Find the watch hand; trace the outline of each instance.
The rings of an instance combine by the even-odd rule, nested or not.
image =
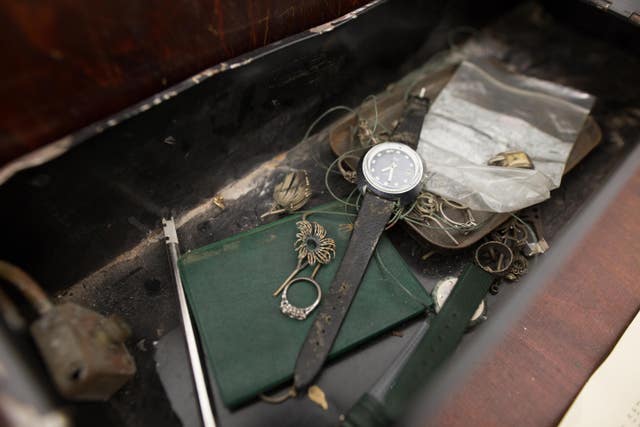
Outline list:
[[[381,172],[384,172],[389,171],[389,174],[388,181],[391,181],[393,176],[393,173],[397,165],[396,163],[392,163],[391,165],[385,168],[381,169]]]

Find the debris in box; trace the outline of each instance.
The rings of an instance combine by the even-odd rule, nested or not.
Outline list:
[[[515,215],[501,215],[472,209],[460,195],[458,185],[442,179],[442,163],[457,168],[462,160],[478,162],[470,179],[479,188],[494,186],[496,173],[506,186],[516,186],[527,180],[558,183],[587,114],[593,98],[585,94],[573,111],[566,99],[548,101],[557,104],[548,112],[556,121],[537,122],[531,111],[518,110],[519,119],[501,117],[508,106],[527,104],[518,100],[524,91],[531,108],[540,108],[539,97],[553,98],[554,85],[514,75],[498,75],[520,89],[504,89],[512,92],[508,98],[496,99],[502,95],[477,88],[482,85],[467,73],[479,66],[465,62],[447,77],[451,79],[444,89],[429,93],[420,85],[405,99],[396,99],[380,111],[373,96],[374,126],[365,115],[354,117],[355,131],[344,133],[343,149],[324,174],[327,190],[345,210],[327,206],[303,213],[297,229],[304,223],[318,232],[314,241],[311,233],[298,232],[294,249],[315,252],[323,249],[322,242],[328,234],[340,236],[344,223],[331,215],[358,217],[348,234],[332,241],[330,248],[340,254],[340,262],[317,276],[319,263],[308,276],[296,277],[313,262],[300,257],[296,266],[275,294],[295,283],[308,281],[313,287],[295,286],[307,293],[308,304],[293,302],[293,296],[284,293],[279,306],[258,296],[291,270],[282,254],[290,243],[284,236],[294,232],[287,224],[298,216],[192,251],[183,257],[180,268],[195,317],[224,402],[232,408],[259,394],[264,400],[275,404],[309,389],[332,348],[347,311],[356,314],[370,291],[356,292],[372,257],[384,276],[411,301],[425,300],[409,286],[386,266],[394,257],[390,252],[382,257],[376,251],[378,235],[399,222],[425,227],[446,236],[452,246],[462,248],[478,242],[473,261],[459,277],[450,278],[448,289],[438,286],[431,297],[439,302],[436,307],[422,303],[440,317],[452,315],[446,305],[452,294],[477,302],[465,308],[473,322],[452,320],[449,333],[455,342],[464,331],[486,318],[486,293],[498,294],[502,281],[517,282],[528,270],[528,257],[548,249],[539,227]],[[286,174],[274,187],[274,206],[261,217],[300,210],[312,195],[308,173],[300,170]],[[293,388],[276,399],[261,393],[288,379],[290,373],[273,362],[269,369],[252,374],[249,382],[239,382],[236,364],[255,373],[264,357],[285,360],[296,356]],[[227,341],[229,321],[236,327],[250,321],[242,307],[270,323],[260,336],[266,337],[281,329],[259,353],[254,350],[260,341],[240,332]],[[485,115],[502,123],[479,138],[475,134],[488,124],[465,123],[465,119],[477,119],[478,107],[474,102],[497,110]],[[331,173],[339,174],[356,188],[343,200],[331,189]],[[223,270],[226,278],[216,291],[218,303],[209,298],[211,276],[221,277]],[[430,372],[422,370],[404,386],[411,389]],[[501,206],[525,206],[534,199],[505,201]],[[381,330],[394,325],[379,316]],[[441,151],[429,158],[429,143]],[[565,89],[564,98],[581,97]],[[451,93],[468,98],[462,105]],[[416,357],[413,350],[403,355],[407,360]],[[228,342],[223,349],[213,344],[221,340]],[[304,326],[302,330],[290,323],[292,319]],[[372,296],[366,306],[371,307],[377,299]],[[431,110],[428,95],[436,98]],[[312,213],[318,222],[305,219]],[[536,128],[547,124],[546,133]],[[457,140],[443,137],[455,133]],[[324,231],[330,223],[334,232]],[[345,344],[338,339],[337,350]],[[403,113],[386,114],[390,109]],[[224,324],[215,320],[224,315]],[[447,357],[446,348],[438,357]],[[484,94],[484,100],[473,89]],[[252,329],[248,323],[242,330]],[[441,191],[440,184],[450,191]]]

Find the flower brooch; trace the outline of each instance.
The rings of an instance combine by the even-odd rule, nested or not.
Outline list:
[[[282,313],[293,319],[300,320],[304,320],[318,305],[321,299],[321,289],[315,278],[321,266],[329,263],[335,256],[335,251],[336,245],[334,239],[327,237],[326,229],[321,225],[316,222],[311,222],[304,219],[295,223],[298,230],[296,236],[296,240],[294,244],[294,248],[298,255],[298,260],[297,265],[293,272],[288,276],[280,287],[272,294],[276,296],[282,292],[280,307]],[[313,303],[306,307],[297,307],[292,305],[287,298],[287,292],[290,286],[300,282],[307,282],[312,284],[315,288],[317,292],[317,296]],[[298,273],[308,266],[315,266],[311,276],[305,277],[294,278]]]

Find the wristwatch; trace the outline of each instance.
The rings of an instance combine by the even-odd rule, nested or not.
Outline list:
[[[299,391],[308,388],[320,371],[331,349],[352,302],[382,233],[396,208],[409,203],[419,194],[423,177],[424,168],[422,159],[412,147],[416,147],[418,142],[423,120],[429,105],[428,99],[421,97],[411,97],[391,138],[392,142],[379,143],[366,152],[359,165],[358,176],[358,185],[363,194],[361,204],[346,251],[335,277],[319,308],[316,316],[298,356],[294,372],[294,388]]]
[[[455,350],[462,338],[465,331],[469,329],[469,322],[476,314],[494,279],[493,275],[473,264],[468,264],[458,278],[456,283],[435,317],[427,324],[423,324],[396,360],[389,367],[369,392],[365,393],[349,411],[341,424],[342,427],[386,427],[397,422],[402,418],[411,402],[420,395],[420,391],[431,379],[441,365]]]
[[[423,324],[399,356],[389,367],[375,385],[357,401],[355,405],[349,410],[341,424],[344,427],[386,427],[401,419],[411,401],[417,396],[420,390],[433,376],[442,364],[455,350],[467,330],[481,320],[486,309],[485,297],[494,279],[493,275],[474,264],[468,264],[458,278],[445,278],[436,287],[433,292],[436,314],[430,322]]]
[[[458,281],[457,277],[450,276],[444,278],[437,282],[431,293],[433,301],[433,307],[436,314],[440,313],[445,303]],[[477,308],[471,316],[467,329],[470,329],[477,325],[486,319],[487,305],[485,299],[482,299]]]

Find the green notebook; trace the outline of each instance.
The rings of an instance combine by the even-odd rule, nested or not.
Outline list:
[[[272,293],[293,270],[297,260],[293,247],[299,215],[291,216],[189,252],[180,258],[180,268],[187,296],[209,366],[225,405],[233,408],[291,379],[297,356],[315,314],[303,321],[288,318],[279,311],[280,297],[273,297]],[[374,257],[370,263],[360,288],[329,356],[335,357],[424,311],[424,307],[404,291],[395,280],[399,281],[415,296],[427,303],[431,300],[388,239],[382,236],[377,250],[385,268]],[[316,278],[323,290],[327,291],[336,272],[350,236],[349,228],[342,226],[351,222],[354,218],[338,214],[314,213],[308,220],[318,222],[327,229],[328,235],[336,241],[336,258],[329,264],[321,268]],[[310,284],[302,282],[292,286],[288,293],[289,300],[297,306],[307,306],[315,299],[315,292]],[[333,203],[316,209],[320,211],[345,212],[341,205]],[[310,266],[298,276],[311,274]]]

